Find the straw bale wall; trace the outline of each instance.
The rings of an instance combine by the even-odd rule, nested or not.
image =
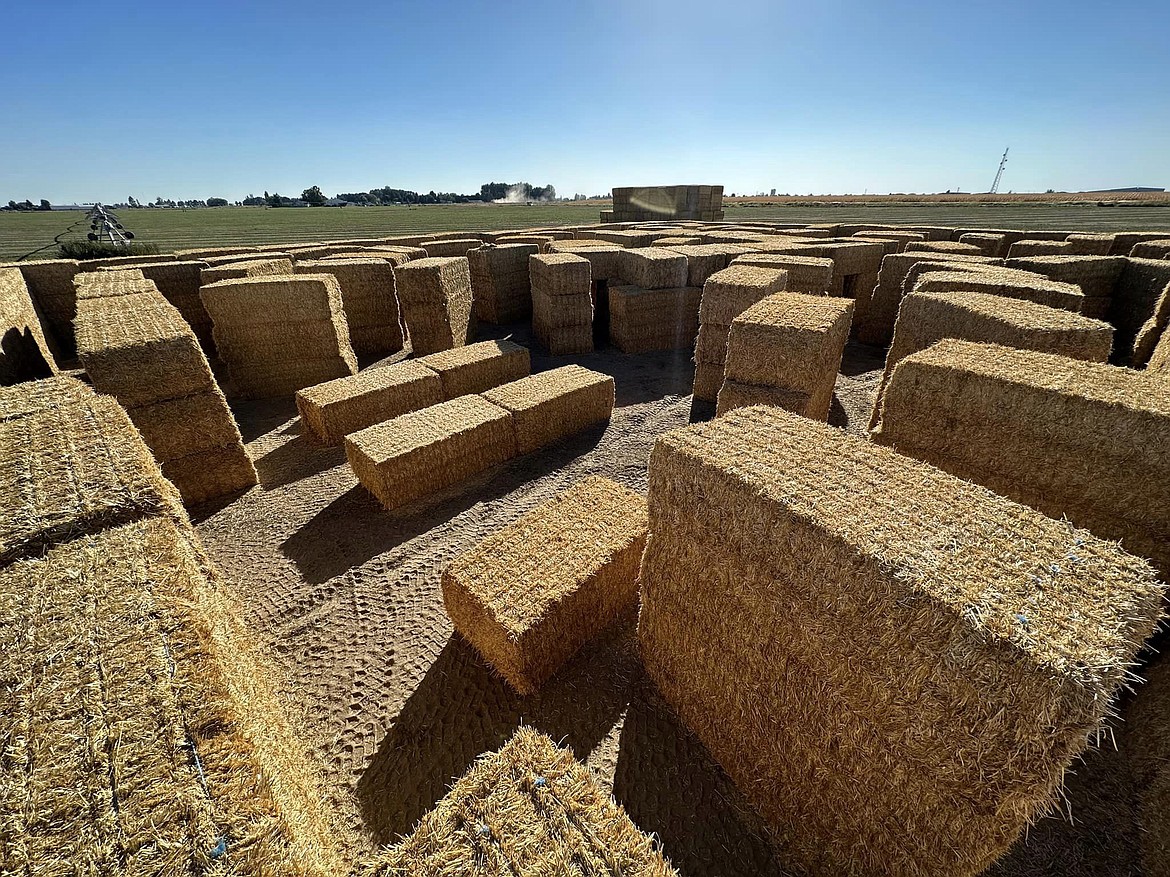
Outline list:
[[[702,292],[700,287],[649,290],[634,286],[616,286],[609,289],[609,340],[624,353],[633,354],[662,350],[693,349],[699,326],[699,309]]]
[[[512,323],[526,318],[531,314],[532,302],[529,268],[529,258],[538,253],[538,246],[530,243],[489,244],[469,251],[468,256],[474,311],[477,318],[490,323]]]
[[[644,667],[661,692],[781,839],[785,863],[813,875],[976,875],[1008,849],[1028,824],[1056,804],[1063,774],[1095,733],[1160,614],[1164,590],[1149,565],[1108,542],[878,445],[778,408],[745,408],[658,438],[649,463],[649,534],[641,568],[638,637]]]
[[[467,256],[457,257],[431,257],[413,260],[395,269],[399,304],[414,354],[423,355],[465,345],[475,336],[470,269]]]

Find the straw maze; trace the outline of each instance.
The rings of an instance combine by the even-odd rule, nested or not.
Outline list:
[[[271,479],[247,440],[255,413],[280,405],[307,451],[329,458],[370,522],[411,533],[444,515],[496,523],[402,560],[430,569],[423,614],[484,670],[478,722],[509,701],[557,738],[574,733],[539,707],[574,678],[571,701],[589,702],[612,630],[631,623],[630,670],[646,680],[623,699],[628,726],[651,690],[732,782],[771,839],[752,873],[973,875],[1030,849],[1023,830],[1054,810],[1067,770],[1122,713],[1121,753],[1133,811],[1135,865],[1147,874],[1170,873],[1167,671],[1142,648],[1160,621],[1170,560],[1170,250],[1157,233],[1069,234],[932,227],[730,225],[676,217],[659,221],[504,233],[337,241],[272,250],[198,251],[142,260],[32,262],[0,267],[0,431],[5,498],[0,511],[0,629],[5,707],[0,716],[0,872],[48,874],[85,860],[95,873],[229,871],[237,874],[568,873],[657,874],[700,873],[688,835],[725,851],[738,843],[700,825],[683,830],[645,808],[654,775],[631,785],[592,768],[511,718],[474,752],[434,754],[450,768],[393,837],[372,829],[380,813],[353,805],[353,796],[391,801],[403,779],[374,766],[412,743],[373,715],[375,748],[354,754],[355,786],[330,766],[330,746],[306,737],[324,703],[291,704],[285,676],[329,658],[316,648],[292,652],[253,624],[267,581],[232,582],[215,569],[184,509],[225,509],[263,540],[271,525],[245,511],[310,489]],[[622,397],[639,362],[671,364],[690,358],[689,403]],[[476,496],[511,471],[535,480],[551,464],[553,484],[520,503]],[[347,628],[341,641],[377,643],[395,626],[397,593],[374,580],[365,597],[387,607],[379,628]],[[884,356],[860,412],[846,379],[861,345]],[[648,460],[607,467],[604,454],[654,445]],[[601,430],[603,442],[574,463],[563,455]],[[392,639],[371,658],[413,654],[410,641]],[[629,759],[638,736],[607,720]],[[346,550],[351,510],[328,535]],[[213,539],[207,545],[247,579],[234,554]],[[1069,848],[1045,848],[1058,871]]]

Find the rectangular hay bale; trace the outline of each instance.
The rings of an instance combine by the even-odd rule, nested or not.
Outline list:
[[[699,311],[702,289],[698,287],[647,290],[634,286],[614,286],[609,289],[609,338],[623,353],[634,354],[663,350],[689,349],[694,345],[699,327]]]
[[[679,288],[687,286],[689,273],[687,256],[672,250],[656,247],[625,249],[618,257],[618,273],[627,284],[645,289]]]
[[[423,357],[418,361],[438,374],[441,380],[444,399],[448,400],[468,394],[479,393],[508,382],[530,375],[530,355],[528,349],[508,340],[481,342]]]
[[[639,643],[644,666],[660,690],[782,840],[785,860],[811,875],[975,875],[996,860],[1055,801],[1062,776],[1102,720],[1161,611],[1164,589],[1148,565],[1107,542],[926,465],[834,428],[771,407],[735,410],[708,423],[668,433],[656,441],[649,467],[650,528],[640,579]]]
[[[444,401],[442,382],[438,374],[417,360],[409,360],[383,367],[367,369],[359,373],[303,388],[296,393],[296,403],[303,425],[316,440],[326,445],[340,444],[347,435],[373,425]]]
[[[57,367],[40,319],[21,272],[14,268],[0,268],[0,354],[0,386],[34,379],[50,377],[58,372]]]
[[[442,574],[444,606],[456,629],[511,686],[522,695],[533,693],[585,644],[636,602],[637,575],[646,533],[646,504],[643,496],[602,476],[589,476],[488,537],[452,563]]]
[[[526,454],[610,419],[615,402],[615,383],[611,376],[575,365],[566,365],[511,382],[482,393],[483,398],[511,413],[514,429],[517,454]]]
[[[394,509],[442,489],[452,486],[517,454],[511,414],[477,395],[467,395],[400,416],[349,434],[345,439],[345,448],[348,461],[360,483],[388,509]]]
[[[395,269],[398,297],[414,355],[423,355],[462,346],[472,340],[474,333],[471,278],[468,259],[465,255],[460,257],[431,257],[413,260]]]

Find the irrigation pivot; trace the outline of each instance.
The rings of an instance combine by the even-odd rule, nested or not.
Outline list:
[[[87,214],[90,221],[91,230],[87,235],[88,240],[95,242],[108,241],[109,243],[125,247],[129,246],[129,241],[135,237],[134,233],[125,229],[115,214],[99,203],[95,203]]]

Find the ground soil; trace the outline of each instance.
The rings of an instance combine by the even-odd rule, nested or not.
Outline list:
[[[683,875],[777,875],[787,873],[764,828],[705,750],[656,692],[636,657],[632,613],[577,655],[536,696],[517,697],[452,630],[441,601],[440,576],[448,562],[489,534],[587,474],[601,473],[644,492],[648,456],[657,434],[714,415],[710,406],[692,406],[690,351],[627,356],[607,347],[592,355],[550,358],[532,348],[534,372],[573,361],[615,376],[618,404],[610,424],[500,466],[467,483],[390,514],[356,483],[341,449],[315,447],[302,433],[291,399],[233,405],[263,483],[231,502],[196,510],[193,516],[212,555],[241,596],[248,622],[273,653],[290,711],[317,757],[329,796],[353,841],[354,858],[409,831],[478,755],[501,746],[520,723],[530,724],[573,748],[643,830],[660,836],[667,855]],[[1108,746],[1079,765],[1067,784],[1071,813],[1041,821],[993,872],[999,875],[1136,875],[1134,832],[1125,762]],[[848,430],[864,434],[882,366],[882,351],[849,345],[829,420]],[[528,345],[527,327],[485,327],[480,337],[513,336]]]

